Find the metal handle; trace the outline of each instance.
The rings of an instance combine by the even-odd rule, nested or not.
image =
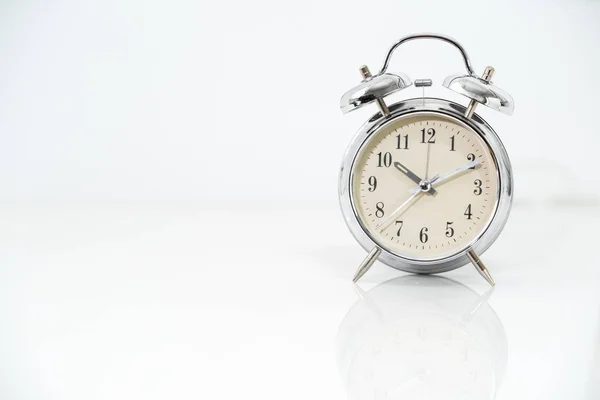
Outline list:
[[[435,39],[443,41],[451,44],[455,46],[461,53],[467,70],[470,75],[475,75],[474,71],[470,63],[469,58],[464,48],[456,41],[452,38],[448,36],[438,34],[428,33],[423,33],[421,34],[416,34],[407,36],[401,39],[392,46],[388,52],[388,53],[379,74],[385,73],[387,69],[393,52],[402,44],[409,41],[417,39]]]

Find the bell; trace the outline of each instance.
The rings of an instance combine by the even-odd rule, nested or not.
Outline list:
[[[448,77],[443,81],[443,86],[472,100],[467,109],[467,114],[473,114],[476,103],[479,103],[508,115],[512,114],[514,110],[514,102],[511,96],[491,83],[491,78],[494,72],[493,67],[487,67],[483,74],[482,78],[472,75],[455,74]]]
[[[364,79],[359,85],[351,89],[344,94],[340,100],[340,108],[344,114],[357,109],[376,100],[384,115],[390,113],[382,99],[386,96],[409,87],[412,83],[409,77],[403,74],[398,74],[384,73],[372,76],[366,66],[362,66],[360,71]]]

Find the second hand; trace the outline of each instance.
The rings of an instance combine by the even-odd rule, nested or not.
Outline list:
[[[425,170],[424,179],[427,180],[428,178],[429,173],[430,155],[431,147],[431,143],[428,142],[427,145],[426,165]]]

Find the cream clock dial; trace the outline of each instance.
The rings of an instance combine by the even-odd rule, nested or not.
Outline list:
[[[431,113],[416,113],[397,119],[380,130],[363,149],[355,162],[352,180],[352,200],[356,213],[364,228],[372,238],[391,252],[407,259],[426,260],[442,259],[455,254],[470,245],[488,226],[497,206],[499,177],[494,157],[484,140],[469,127],[450,117]]]

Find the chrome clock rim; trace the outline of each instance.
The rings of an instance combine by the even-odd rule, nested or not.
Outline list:
[[[351,141],[344,156],[339,177],[339,199],[343,215],[347,225],[354,237],[365,250],[370,251],[375,247],[381,250],[378,259],[389,266],[406,272],[417,273],[440,273],[452,270],[468,263],[469,259],[466,253],[471,249],[481,255],[496,240],[507,221],[512,203],[513,187],[512,170],[507,153],[501,141],[489,124],[476,114],[469,119],[464,117],[465,107],[459,104],[442,99],[432,98],[417,98],[399,102],[389,107],[390,113],[385,117],[380,113],[374,115],[358,132]],[[495,160],[499,174],[498,198],[495,212],[486,226],[474,240],[463,249],[445,258],[430,260],[419,260],[401,256],[392,252],[373,239],[358,217],[352,200],[352,190],[353,166],[363,147],[384,127],[400,118],[416,113],[430,113],[446,116],[454,119],[470,128],[483,139]]]

